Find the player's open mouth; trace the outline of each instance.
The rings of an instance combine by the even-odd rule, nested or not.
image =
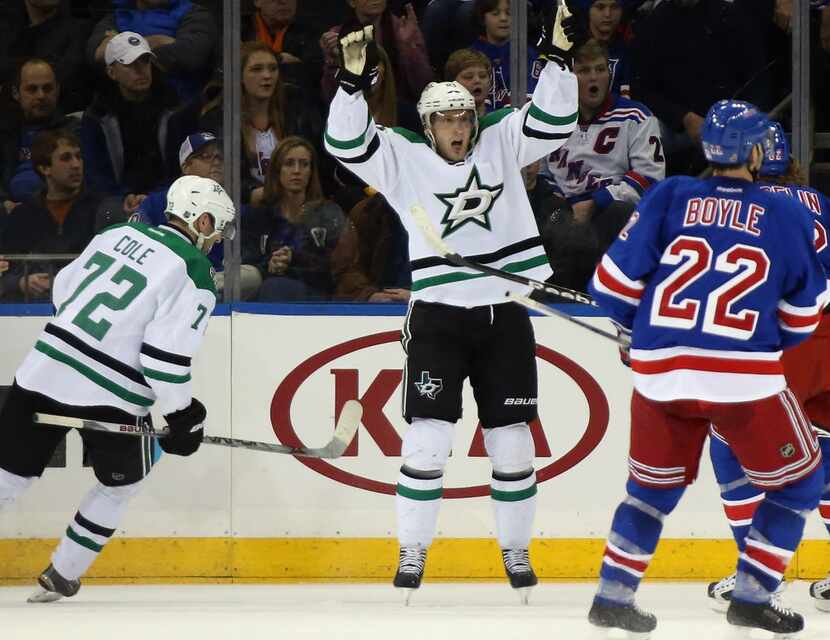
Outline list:
[[[597,95],[599,92],[599,86],[597,85],[591,85],[588,90],[589,94],[593,96]]]
[[[454,152],[459,153],[463,150],[463,142],[461,141],[456,140],[451,142],[451,148],[452,148]]]

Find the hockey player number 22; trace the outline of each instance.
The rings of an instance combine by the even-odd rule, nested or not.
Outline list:
[[[145,276],[126,265],[122,265],[110,278],[111,282],[118,285],[124,282],[128,282],[128,287],[118,296],[105,292],[98,293],[77,313],[72,322],[86,333],[97,340],[102,340],[111,327],[111,322],[103,318],[99,320],[93,320],[90,316],[101,306],[116,311],[124,310],[146,287],[147,283]],[[95,280],[109,270],[115,264],[115,259],[101,252],[96,252],[85,265],[85,269],[91,269],[90,273],[81,283],[69,299],[61,305],[58,315],[86,288]]]
[[[732,309],[737,302],[767,280],[770,264],[769,258],[761,248],[737,243],[719,254],[714,260],[714,270],[735,275],[708,294],[705,302],[702,332],[736,339],[747,340],[751,338],[756,328],[759,312],[746,308],[735,314]],[[680,329],[692,329],[696,327],[702,302],[692,297],[681,298],[682,291],[709,272],[713,265],[713,252],[706,239],[680,235],[666,249],[661,259],[661,264],[680,265],[656,288],[650,315],[651,325]]]

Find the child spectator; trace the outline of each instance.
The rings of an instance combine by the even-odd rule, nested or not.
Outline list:
[[[479,29],[479,38],[470,45],[471,49],[480,51],[490,59],[492,67],[492,79],[487,104],[487,112],[511,106],[510,49],[511,23],[510,0],[475,0],[473,14]],[[534,47],[528,46],[527,54],[528,66],[527,91],[528,97],[532,94],[542,69],[542,63],[537,60],[537,53]],[[524,97],[514,106],[521,106],[526,101]]]
[[[475,101],[479,118],[487,113],[487,99],[490,94],[491,83],[493,74],[491,61],[483,52],[473,49],[459,49],[451,54],[448,59],[444,71],[444,80],[449,81],[456,81],[463,85],[472,95]]]

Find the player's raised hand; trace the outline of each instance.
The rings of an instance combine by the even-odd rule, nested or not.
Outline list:
[[[369,25],[349,32],[342,36],[339,41],[340,59],[340,67],[337,73],[337,79],[341,87],[350,95],[371,87],[377,79],[378,69],[378,54],[373,32],[373,26]]]
[[[549,15],[544,18],[542,33],[537,48],[540,52],[540,58],[553,61],[572,70],[574,51],[588,39],[587,15],[573,3],[566,0],[559,0],[555,16]]]

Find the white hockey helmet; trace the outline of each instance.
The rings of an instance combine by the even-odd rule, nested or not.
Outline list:
[[[166,215],[181,219],[196,236],[196,247],[201,251],[206,241],[219,237],[223,240],[232,240],[236,233],[235,216],[235,208],[232,201],[223,188],[212,179],[189,175],[180,177],[172,184],[167,193]],[[205,212],[213,217],[214,233],[206,236],[195,228],[195,222]]]
[[[417,110],[427,137],[432,146],[435,147],[435,140],[431,128],[430,118],[433,113],[455,110],[467,110],[472,111],[474,120],[474,127],[471,140],[475,140],[478,130],[478,121],[475,100],[470,92],[462,85],[454,80],[446,82],[430,82],[423,91],[417,104]]]

